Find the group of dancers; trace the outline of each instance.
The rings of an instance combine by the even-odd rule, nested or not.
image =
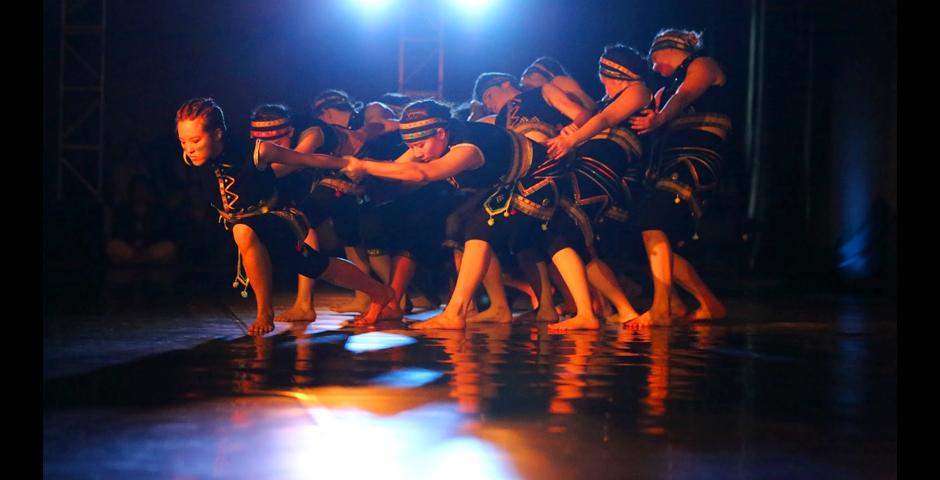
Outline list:
[[[598,61],[598,78],[606,94],[595,103],[555,59],[543,56],[524,69],[520,78],[505,72],[486,72],[476,79],[468,112],[455,119],[451,106],[433,99],[411,100],[392,93],[362,107],[341,90],[323,91],[312,103],[311,119],[295,119],[284,105],[264,104],[252,111],[250,143],[227,136],[223,111],[212,98],[193,98],[178,108],[176,121],[185,163],[200,170],[212,203],[237,244],[240,259],[238,281],[256,295],[257,316],[248,333],[259,336],[273,330],[275,321],[315,321],[313,297],[317,279],[358,291],[355,300],[341,309],[357,311],[356,324],[401,319],[409,283],[418,267],[439,268],[434,252],[451,247],[458,276],[442,313],[409,326],[418,329],[461,329],[473,321],[511,322],[513,317],[504,286],[504,263],[516,261],[531,292],[537,317],[553,332],[601,328],[603,297],[614,309],[606,318],[633,327],[668,324],[675,318],[705,320],[723,317],[726,310],[685,258],[674,252],[674,247],[698,238],[698,225],[719,182],[722,149],[732,126],[722,99],[726,77],[716,60],[701,54],[702,35],[694,31],[666,29],[655,35],[646,57],[622,43],[606,46]],[[641,314],[634,309],[609,263],[614,258],[625,255],[649,265],[653,286],[653,305]],[[299,274],[295,304],[275,317],[272,304],[272,263]],[[314,228],[330,219],[344,248],[345,260],[320,253]],[[473,297],[482,283],[490,300],[488,309],[478,312]],[[690,308],[675,294],[675,285],[690,293],[698,304]],[[567,308],[555,309],[553,289],[562,293]],[[653,74],[663,77],[662,88],[653,93]]]

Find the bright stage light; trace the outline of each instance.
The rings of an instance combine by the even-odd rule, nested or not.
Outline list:
[[[383,9],[387,6],[392,3],[392,0],[351,0],[351,3],[355,4],[358,7],[363,10],[374,12]]]
[[[493,3],[493,0],[451,0],[452,5],[460,10],[464,13],[473,14],[479,14],[488,10]]]

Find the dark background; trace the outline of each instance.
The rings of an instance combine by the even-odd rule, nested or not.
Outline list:
[[[592,97],[599,98],[603,92],[596,78],[596,61],[605,44],[621,41],[645,52],[654,34],[663,27],[704,30],[705,53],[716,58],[726,70],[734,131],[727,160],[727,178],[703,248],[721,271],[777,276],[800,286],[895,293],[897,265],[897,6],[894,1],[689,1],[623,2],[495,0],[481,16],[452,12],[444,15],[445,98],[458,103],[469,98],[474,79],[482,71],[506,71],[517,75],[536,57],[547,54],[559,59]],[[232,134],[246,136],[249,110],[260,102],[281,101],[302,112],[316,93],[325,88],[343,88],[364,102],[397,89],[398,45],[401,24],[394,4],[371,16],[349,1],[109,1],[106,7],[104,117],[104,184],[97,200],[66,172],[59,195],[57,169],[59,113],[60,1],[44,0],[43,131],[43,260],[47,291],[53,276],[62,284],[61,271],[101,267],[108,209],[122,199],[129,176],[143,173],[153,179],[162,196],[182,210],[190,203],[185,190],[191,172],[183,170],[173,122],[176,108],[189,97],[212,96],[223,106]],[[204,236],[227,270],[233,249],[221,228],[211,223]],[[194,263],[216,268],[203,249],[189,251]],[[432,14],[438,2],[410,2]],[[94,20],[96,2],[88,2],[87,15]]]

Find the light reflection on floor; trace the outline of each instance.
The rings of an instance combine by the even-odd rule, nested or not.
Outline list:
[[[157,353],[145,334],[112,335],[110,343],[61,333],[44,341],[44,477],[49,478],[591,478],[878,478],[894,476],[896,459],[896,322],[892,312],[857,301],[780,302],[749,300],[731,304],[736,316],[728,320],[635,331],[607,325],[599,331],[548,336],[544,324],[519,319],[511,325],[478,324],[461,331],[412,332],[397,322],[365,328],[344,325],[353,317],[320,310],[316,323],[280,324],[275,332],[260,339],[233,335],[213,310],[147,319],[154,337],[161,336],[167,347]],[[126,325],[126,319],[101,318],[99,324]],[[61,361],[84,365],[80,371],[61,368]],[[234,313],[245,318],[244,304]]]

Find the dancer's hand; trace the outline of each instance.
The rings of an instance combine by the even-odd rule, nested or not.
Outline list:
[[[348,177],[355,182],[359,182],[368,175],[362,161],[354,156],[347,155],[342,157],[346,162],[346,166],[341,171]]]
[[[570,136],[560,135],[546,141],[547,150],[548,154],[551,159],[557,159],[563,157],[569,153],[573,147],[569,139]]]
[[[639,115],[630,118],[631,127],[641,135],[648,133],[653,130],[654,130],[660,126],[660,118],[656,111],[649,109],[643,109]]]

